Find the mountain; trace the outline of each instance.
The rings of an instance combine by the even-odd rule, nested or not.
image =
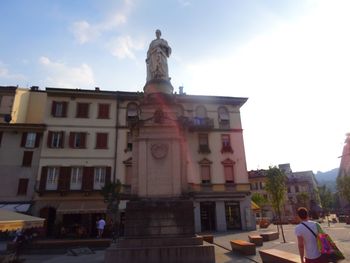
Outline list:
[[[318,171],[315,175],[318,185],[325,185],[333,192],[337,191],[336,190],[336,179],[338,175],[339,169],[340,168],[336,168],[329,171],[323,172]]]

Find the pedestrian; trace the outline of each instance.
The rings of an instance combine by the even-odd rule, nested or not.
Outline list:
[[[103,232],[106,224],[105,220],[101,217],[99,221],[97,223],[98,236],[96,237],[101,238],[102,238]]]
[[[317,223],[309,220],[308,210],[304,207],[300,207],[297,211],[298,218],[302,221],[295,228],[295,234],[297,237],[299,253],[301,259],[301,263],[326,263],[329,261],[323,257],[319,251],[317,245],[317,241],[315,236],[313,233],[317,234],[318,232]]]

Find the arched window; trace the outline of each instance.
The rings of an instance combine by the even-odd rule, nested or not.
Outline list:
[[[203,106],[198,106],[196,109],[196,117],[201,118],[206,118],[207,116],[207,112],[205,107]]]
[[[220,128],[224,129],[228,129],[230,128],[230,124],[229,113],[226,107],[219,107],[218,112],[219,129]]]

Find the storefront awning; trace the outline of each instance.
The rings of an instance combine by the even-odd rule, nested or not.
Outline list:
[[[29,208],[30,208],[30,204],[28,203],[22,203],[8,204],[0,203],[0,209],[4,209],[9,211],[25,213],[28,212]]]
[[[20,229],[25,229],[39,227],[43,227],[45,219],[43,218],[36,217],[18,213],[17,212],[13,212],[8,210],[0,209],[0,231],[10,231]]]
[[[251,201],[251,209],[254,210],[260,210],[260,208],[255,202]]]
[[[62,214],[81,214],[100,213],[105,213],[107,209],[107,204],[102,201],[70,201],[68,202],[62,202],[57,209],[57,213]]]

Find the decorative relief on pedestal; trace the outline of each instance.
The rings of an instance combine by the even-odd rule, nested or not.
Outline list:
[[[167,155],[169,147],[167,144],[163,143],[154,143],[153,145],[152,143],[151,150],[152,156],[156,159],[161,159],[165,157]]]

